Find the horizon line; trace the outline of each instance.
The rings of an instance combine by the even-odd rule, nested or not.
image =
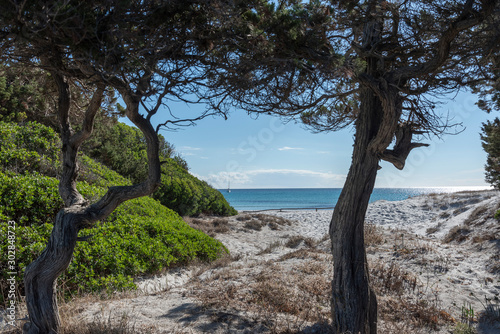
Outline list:
[[[399,187],[374,187],[374,189],[423,189],[444,188],[474,188],[480,190],[494,190],[494,186],[482,185],[475,186],[421,186]],[[270,187],[266,188],[258,187],[253,187],[249,188],[230,188],[230,190],[257,190],[278,189],[343,189],[343,187]],[[223,190],[227,191],[229,188],[214,188],[218,190]]]

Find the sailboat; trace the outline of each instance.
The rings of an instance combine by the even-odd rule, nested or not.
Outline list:
[[[230,193],[231,192],[230,187],[230,183],[228,180],[228,185],[227,192]]]

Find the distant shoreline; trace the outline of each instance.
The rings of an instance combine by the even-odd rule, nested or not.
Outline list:
[[[341,188],[271,188],[267,189],[235,189],[230,192],[222,190],[221,192],[227,201],[239,212],[249,211],[262,212],[273,210],[283,211],[284,210],[332,210],[336,204],[342,190]],[[476,186],[460,187],[436,187],[414,188],[375,188],[372,193],[370,199],[370,204],[379,200],[398,201],[422,195],[431,194],[440,194],[477,191],[495,191],[490,187]]]
[[[374,190],[381,189],[434,189],[445,188],[449,189],[458,188],[462,189],[467,188],[471,190],[476,190],[480,191],[483,190],[491,190],[495,189],[491,186],[484,185],[486,186],[423,186],[415,187],[417,186],[409,187],[375,187]],[[284,188],[231,188],[230,191],[237,190],[307,190],[326,189],[324,190],[333,189],[342,189],[342,187],[288,187]],[[221,192],[227,192],[228,188],[217,188]]]

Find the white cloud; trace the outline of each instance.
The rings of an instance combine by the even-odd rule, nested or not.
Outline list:
[[[209,174],[208,177],[201,177],[203,179],[216,188],[226,188],[229,182],[234,185],[242,186],[250,182],[250,178],[247,174],[240,172],[220,172],[216,174]]]
[[[286,146],[284,147],[278,148],[279,151],[294,150],[303,150],[303,148],[295,147],[290,147]]]
[[[211,184],[216,188],[226,188],[230,181],[231,187],[238,188],[245,188],[243,187],[257,188],[290,187],[290,185],[301,187],[338,187],[342,185],[345,179],[345,175],[336,174],[329,172],[321,172],[309,170],[287,169],[258,169],[249,171],[233,172],[222,172],[209,174],[208,177],[203,177],[204,180]]]
[[[197,151],[201,151],[202,149],[197,147],[183,146],[176,151],[179,151],[181,154],[181,156],[185,156],[185,157],[190,156],[194,156],[198,155],[194,152]]]
[[[182,146],[180,149],[180,150],[187,151],[197,151],[201,150],[201,148],[195,147],[186,146]]]

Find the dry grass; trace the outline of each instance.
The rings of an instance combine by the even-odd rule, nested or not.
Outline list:
[[[238,221],[245,221],[250,220],[252,219],[252,215],[248,214],[244,214],[242,215],[238,215],[235,219]]]
[[[72,322],[64,325],[62,331],[63,334],[116,334],[149,333],[154,333],[152,329],[142,329],[136,328],[134,324],[130,322],[126,315],[122,315],[117,321],[113,321],[110,314],[107,319],[101,317],[97,317],[93,322],[90,322],[82,326],[82,324],[78,322]]]
[[[271,230],[280,230],[280,227],[286,225],[291,225],[290,221],[281,217],[271,215],[261,214],[253,213],[255,214],[245,214],[237,216],[235,220],[242,222],[246,222],[244,226],[245,228],[260,231],[263,227],[267,225]]]
[[[414,260],[420,264],[424,264],[428,262],[426,255],[432,252],[436,252],[435,246],[419,237],[408,233],[404,231],[397,230],[390,233],[396,237],[393,241],[392,249],[394,257],[399,258],[403,260]]]
[[[319,327],[326,330],[321,333],[327,333],[329,314],[329,300],[331,285],[331,261],[322,253],[315,249],[308,248],[290,252],[296,254],[284,260],[261,262],[261,265],[254,267],[250,273],[243,268],[240,274],[237,269],[233,274],[232,280],[227,273],[220,275],[213,273],[199,280],[195,289],[196,293],[193,297],[199,299],[203,306],[207,308],[246,314],[255,314],[260,323],[265,323],[268,328],[267,333],[299,333],[305,323],[317,323]],[[282,261],[293,261],[293,266]]]
[[[484,233],[482,234],[473,236],[471,240],[474,243],[481,243],[487,241],[492,241],[497,240],[500,238],[494,233]]]
[[[430,290],[425,292],[422,286],[419,285],[417,277],[394,263],[388,265],[378,261],[373,267],[371,271],[372,284],[378,296],[380,318],[392,329],[383,332],[392,333],[413,333],[424,328],[435,330],[439,329],[441,326],[453,323],[454,319],[446,312],[439,307],[440,302],[437,296],[437,291]]]
[[[316,260],[311,258],[311,260],[309,261],[305,261],[300,264],[296,266],[295,266],[293,270],[296,270],[302,273],[309,275],[320,275],[324,274],[328,270],[327,267],[326,263],[323,261]]]
[[[439,214],[439,218],[444,219],[448,218],[452,215],[448,212],[443,212]]]
[[[253,214],[252,216],[253,218],[258,219],[264,222],[265,223],[274,223],[278,225],[285,225],[290,226],[291,224],[292,223],[288,220],[284,218],[276,216],[263,214]]]
[[[466,226],[476,226],[484,224],[488,218],[493,218],[494,214],[494,211],[490,213],[489,214],[489,209],[487,206],[483,205],[478,207],[472,211],[470,215],[465,219],[463,224]]]
[[[195,218],[185,217],[184,220],[193,228],[199,230],[212,237],[218,234],[227,233],[230,231],[230,226],[228,218],[215,217]]]
[[[463,225],[459,225],[461,226],[456,226],[451,229],[450,230],[445,237],[444,236],[443,242],[448,243],[455,241],[460,243],[468,239],[471,232],[471,230]]]
[[[213,315],[213,322],[226,322],[228,315],[234,315],[242,319],[245,332],[280,334],[300,334],[307,327],[307,333],[334,333],[329,325],[332,270],[332,258],[329,252],[321,249],[329,239],[327,234],[321,243],[301,236],[289,238],[282,242],[276,241],[268,245],[259,255],[267,254],[279,247],[296,247],[277,259],[262,261],[263,257],[251,259],[250,264],[247,258],[226,256],[210,264],[201,265],[185,293],[199,301],[207,314]],[[431,289],[427,289],[414,273],[404,269],[395,262],[387,263],[379,261],[370,264],[372,285],[376,292],[379,305],[379,332],[386,334],[427,333],[451,324],[453,320],[450,315],[442,310],[436,293]],[[398,237],[394,241],[380,228],[367,223],[365,241],[368,246],[382,245],[376,249],[386,249],[397,261],[418,260],[433,250],[432,246],[418,238],[414,239],[400,230],[391,232]],[[125,316],[121,318],[100,318],[84,324],[77,323],[65,325],[63,333],[72,334],[109,333],[113,334],[146,333],[158,333],[154,327],[139,328]],[[236,218],[245,224],[259,219],[253,215],[244,215]],[[492,269],[500,270],[500,254],[492,259]],[[223,226],[224,222],[210,223],[212,227]],[[208,225],[206,217],[200,225]],[[269,220],[261,226],[270,225]],[[8,334],[22,333],[13,331]],[[185,333],[181,329],[177,333]]]
[[[469,210],[469,207],[467,206],[464,206],[460,207],[454,210],[452,214],[455,216],[459,215],[460,214]]]
[[[317,333],[329,333],[330,304],[332,271],[332,260],[331,255],[320,250],[317,243],[311,247],[302,247],[283,255],[276,261],[261,262],[261,264],[252,268],[252,272],[241,273],[224,271],[218,275],[212,274],[206,279],[199,281],[193,297],[198,298],[204,307],[221,311],[242,314],[254,314],[259,323],[265,323],[268,328],[267,333],[299,333],[304,324],[323,326]],[[391,334],[414,333],[426,333],[452,323],[453,319],[449,314],[440,309],[436,291],[425,288],[414,274],[405,270],[396,263],[387,264],[377,262],[371,265],[371,282],[378,296],[382,332]],[[412,254],[425,254],[433,248],[419,240],[413,241],[407,240],[405,244]],[[382,231],[370,231],[372,235],[381,234],[375,239],[376,243],[384,243]],[[292,237],[294,244],[303,244],[302,237]]]
[[[453,318],[446,312],[440,309],[434,304],[425,299],[413,299],[401,298],[401,296],[392,296],[388,297],[379,298],[379,310],[380,318],[386,322],[391,323],[395,326],[398,324],[404,324],[407,333],[413,333],[417,330],[430,329],[437,330],[442,326],[453,323]]]
[[[282,246],[282,243],[279,241],[274,241],[265,248],[256,254],[259,255],[268,254],[273,252],[276,249]]]
[[[323,251],[319,249],[312,249],[302,248],[285,254],[280,257],[278,261],[286,261],[290,259],[298,259],[302,260],[309,259],[319,260],[325,257],[326,253]]]
[[[400,266],[393,262],[388,265],[378,261],[371,269],[371,277],[373,286],[381,295],[389,292],[397,294],[401,294],[407,292],[414,292],[417,285],[417,279],[413,274],[403,270]]]
[[[489,273],[498,274],[500,273],[500,254],[494,254],[496,255],[492,255],[487,262],[486,267]]]
[[[427,235],[435,233],[438,231],[439,231],[439,226],[433,226],[435,227],[430,227],[426,229],[426,233]]]
[[[288,240],[285,244],[286,247],[291,248],[293,249],[299,247],[303,242],[306,247],[312,248],[316,248],[319,242],[312,238],[308,237],[304,237],[299,235],[295,235],[288,238]]]
[[[140,328],[130,321],[127,315],[123,315],[117,319],[112,319],[111,314],[107,317],[99,316],[92,321],[84,322],[74,317],[63,317],[64,320],[59,330],[58,334],[155,334],[159,332],[154,325]],[[5,334],[23,334],[21,323],[20,326],[1,332]]]
[[[364,235],[365,240],[365,244],[368,248],[368,246],[373,246],[382,244],[384,242],[384,238],[383,234],[381,230],[377,225],[367,223],[369,224],[365,224]]]
[[[245,222],[244,227],[248,229],[259,231],[261,231],[263,226],[264,226],[267,224],[257,219],[252,219],[250,220]]]

